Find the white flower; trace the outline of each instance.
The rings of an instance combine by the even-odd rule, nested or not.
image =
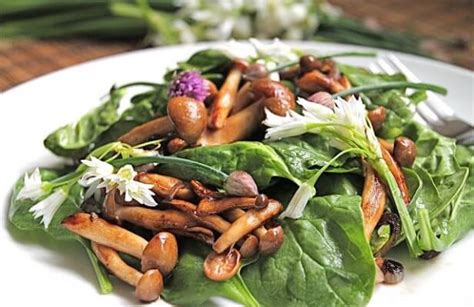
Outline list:
[[[108,163],[94,157],[91,157],[90,160],[82,160],[81,162],[88,167],[87,171],[86,171],[78,182],[82,186],[88,188],[84,196],[86,199],[90,197],[97,190],[100,183],[114,173],[114,169],[112,165]]]
[[[120,194],[125,194],[125,201],[129,202],[135,200],[141,204],[154,207],[158,205],[153,198],[154,192],[152,191],[153,185],[147,184],[134,180],[137,173],[131,165],[125,165],[118,170],[117,173],[109,176],[100,184],[99,183],[98,188],[106,187],[107,192],[115,188],[119,189]]]
[[[358,148],[366,153],[367,157],[373,159],[381,156],[381,150],[374,132],[367,119],[365,106],[360,99],[352,97],[347,101],[341,98],[336,99],[333,111],[327,107],[320,104],[314,103],[299,97],[297,103],[303,107],[302,115],[295,112],[291,111],[285,116],[278,116],[266,110],[267,118],[263,123],[269,127],[265,137],[274,140],[299,135],[309,132],[326,136],[330,139],[329,144],[334,147],[343,150],[350,148]]]
[[[35,219],[42,217],[41,221],[44,225],[46,229],[47,229],[53,218],[55,214],[59,208],[67,198],[67,192],[63,189],[60,188],[55,190],[52,194],[30,208],[28,212],[32,212]]]
[[[286,63],[298,61],[299,57],[294,49],[283,43],[279,39],[275,38],[271,44],[263,43],[256,39],[252,38],[249,40],[253,47],[254,47],[258,57],[268,62],[273,62],[279,65],[286,64]]]
[[[151,157],[159,155],[158,151],[154,150],[145,150],[140,148],[136,148],[132,147],[129,153],[131,157]]]
[[[26,173],[24,177],[24,185],[16,196],[16,200],[22,200],[27,199],[36,200],[42,196],[45,192],[43,188],[43,185],[40,172],[38,168],[37,168],[29,175]]]

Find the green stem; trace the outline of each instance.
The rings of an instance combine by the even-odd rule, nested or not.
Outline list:
[[[122,89],[135,86],[143,86],[158,87],[162,86],[162,84],[150,82],[146,82],[141,81],[137,82],[133,82],[122,85],[114,89],[117,90]]]
[[[333,98],[340,97],[348,96],[354,94],[367,92],[375,90],[401,89],[412,88],[416,89],[427,90],[444,95],[448,94],[446,88],[437,85],[426,83],[418,83],[402,81],[392,81],[390,82],[385,82],[377,84],[367,85],[350,88],[350,89],[336,93],[332,95]]]
[[[406,237],[407,244],[411,255],[416,257],[422,254],[421,250],[417,243],[416,232],[413,223],[402,196],[401,192],[393,175],[389,169],[386,163],[381,158],[377,160],[369,160],[370,164],[377,172],[380,176],[386,183],[390,191],[393,202],[394,202],[401,220],[402,228]]]
[[[358,56],[367,57],[372,57],[376,56],[376,52],[366,52],[350,51],[348,52],[339,52],[331,54],[323,55],[317,56],[319,55],[314,55],[316,58],[321,59],[326,59],[336,57]],[[280,65],[269,71],[269,73],[271,73],[276,72],[295,65],[299,64],[299,61],[293,61],[288,63]]]
[[[253,295],[248,288],[242,278],[240,274],[238,274],[229,281],[234,286],[231,291],[227,291],[227,297],[237,302],[241,302],[244,306],[253,307],[260,307],[260,304]]]
[[[88,256],[93,268],[96,275],[100,290],[101,294],[107,294],[112,292],[113,290],[113,286],[105,270],[99,262],[96,256],[92,251],[89,246],[90,245],[84,241],[86,240],[80,239],[79,241],[84,248]]]

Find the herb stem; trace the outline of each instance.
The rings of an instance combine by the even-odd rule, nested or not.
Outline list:
[[[336,93],[332,95],[333,98],[340,97],[348,96],[354,94],[367,92],[375,90],[401,89],[412,88],[416,89],[427,90],[444,95],[448,94],[446,88],[437,85],[426,83],[418,83],[403,81],[392,81],[388,82],[385,82],[377,84],[367,85],[355,87]]]
[[[98,281],[101,294],[107,294],[112,292],[113,290],[113,286],[105,270],[101,265],[98,260],[96,256],[91,250],[89,244],[83,239],[79,239],[79,240],[81,244],[84,248],[87,254],[92,265]]]
[[[323,55],[314,55],[316,58],[321,59],[326,59],[336,57],[358,56],[367,57],[372,57],[376,56],[376,52],[365,52],[351,51],[349,52],[339,52],[331,54]],[[291,61],[293,62],[286,63],[278,66],[268,72],[269,73],[277,72],[286,68],[299,64],[299,61]]]

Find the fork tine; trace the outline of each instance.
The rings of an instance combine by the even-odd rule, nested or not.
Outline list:
[[[375,63],[371,63],[369,66],[369,70],[373,73],[380,73],[382,72]]]
[[[470,130],[457,136],[456,137],[457,142],[463,144],[468,144],[466,145],[474,144],[474,129],[470,129]]]
[[[430,125],[437,126],[441,125],[442,123],[436,114],[428,107],[423,105],[424,104],[420,104],[416,106],[416,112],[414,116],[415,120],[424,124]],[[387,62],[382,59],[378,59],[376,62],[380,69],[386,73],[390,74],[391,73],[395,73],[394,71]]]
[[[429,99],[425,102],[433,111],[435,113],[442,119],[447,119],[453,117],[454,111],[437,95],[429,91],[427,93]],[[420,79],[418,78],[393,54],[389,54],[387,57],[391,64],[401,71],[405,75],[409,81],[416,82],[420,82]]]

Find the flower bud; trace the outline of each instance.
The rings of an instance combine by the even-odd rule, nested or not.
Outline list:
[[[308,98],[309,101],[325,106],[331,109],[331,110],[334,109],[335,104],[333,99],[331,95],[329,93],[322,91],[315,93]]]
[[[254,180],[251,175],[246,172],[242,171],[234,171],[228,177],[224,184],[224,188],[227,194],[235,196],[246,197],[252,197],[258,195],[258,189],[256,184]]]

